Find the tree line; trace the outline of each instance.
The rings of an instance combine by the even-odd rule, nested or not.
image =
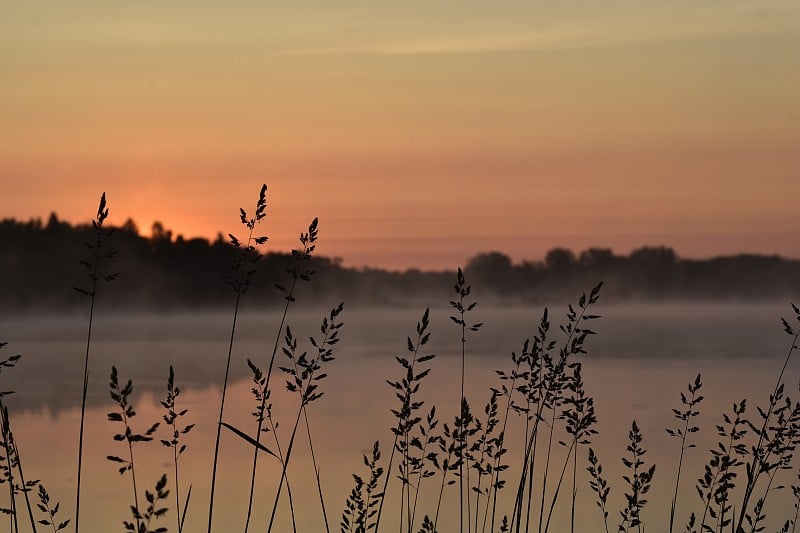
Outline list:
[[[757,301],[795,299],[800,295],[800,261],[776,256],[745,254],[704,259],[681,259],[672,248],[648,245],[621,256],[606,248],[592,248],[576,253],[563,247],[550,250],[542,260],[514,263],[508,255],[492,251],[473,256],[463,267],[474,292],[486,300],[515,304],[539,304],[571,297],[602,280],[607,301],[724,300]],[[153,225],[150,237],[141,236],[134,221],[128,220],[107,240],[116,257],[106,262],[107,274],[119,273],[118,280],[102,289],[109,292],[103,301],[117,309],[211,309],[230,302],[232,296],[223,279],[238,251],[220,234],[213,240],[175,236],[158,222]],[[91,225],[72,225],[51,214],[47,221],[3,219],[0,223],[0,317],[30,310],[59,310],[83,305],[83,299],[72,289],[85,275],[80,260],[84,260],[93,235]],[[452,271],[426,271],[411,269],[400,272],[374,268],[355,268],[344,266],[339,258],[314,256],[309,267],[316,272],[313,283],[303,284],[299,291],[322,305],[343,299],[352,304],[387,305],[407,305],[448,301],[456,264]],[[285,281],[292,264],[291,254],[268,252],[257,262],[248,300],[253,307],[280,306],[282,295],[274,286]]]

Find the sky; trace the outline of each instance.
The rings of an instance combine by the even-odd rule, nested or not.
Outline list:
[[[87,222],[96,211],[100,192],[108,194],[111,224],[133,218],[145,234],[157,219],[176,234],[210,237],[238,229],[238,208],[253,209],[261,183],[268,183],[268,216],[263,226],[273,250],[289,250],[313,217],[320,217],[320,252],[354,266],[453,268],[480,251],[498,250],[518,261],[539,259],[555,245],[580,250],[596,245],[624,253],[644,245],[670,245],[684,258],[748,252],[800,257],[800,4],[795,0],[697,0],[429,1],[232,0],[227,2],[162,0],[129,2],[44,0],[34,2],[0,1],[0,218],[46,217],[53,211],[70,222]]]

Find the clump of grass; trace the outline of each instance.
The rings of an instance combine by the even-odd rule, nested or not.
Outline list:
[[[7,484],[9,492],[10,507],[6,508],[0,508],[0,513],[8,515],[10,520],[9,531],[13,533],[19,531],[18,514],[16,499],[17,494],[20,492],[19,485],[15,479],[14,470],[18,465],[18,457],[16,453],[16,449],[8,422],[8,415],[7,410],[4,406],[0,411],[0,448],[5,455],[0,455],[0,484]]]
[[[0,483],[8,483],[10,495],[10,508],[0,508],[0,513],[9,514],[15,531],[18,531],[18,523],[16,501],[16,495],[21,493],[24,498],[32,532],[36,533],[36,526],[29,494],[39,482],[38,480],[26,480],[24,474],[18,448],[12,432],[8,410],[3,401],[4,397],[14,393],[14,391],[0,391],[0,447],[4,452],[6,456],[0,455],[0,471],[2,475]],[[15,354],[6,359],[0,361],[0,372],[15,367],[21,359],[21,355]],[[14,468],[16,468],[19,476],[18,483],[14,477]],[[7,342],[0,342],[0,349],[6,346]]]
[[[748,424],[745,417],[747,406],[745,399],[733,404],[732,415],[723,412],[723,424],[716,426],[717,434],[722,439],[715,448],[710,449],[711,458],[704,468],[704,474],[697,480],[696,489],[703,504],[703,510],[700,521],[700,531],[705,531],[707,518],[715,519],[720,527],[726,527],[730,522],[730,518],[726,519],[726,514],[730,509],[729,499],[731,491],[735,488],[736,468],[744,464],[741,459],[747,452],[746,446],[742,441],[748,434]],[[696,520],[695,513],[691,514],[688,529],[692,531]]]
[[[119,422],[123,427],[122,431],[114,435],[114,441],[126,442],[128,454],[126,458],[110,455],[106,458],[112,462],[120,465],[118,469],[121,476],[130,471],[134,503],[132,507],[135,523],[135,530],[133,524],[128,522],[124,523],[126,530],[133,531],[140,533],[143,523],[141,509],[139,503],[134,456],[134,444],[151,441],[160,424],[156,422],[143,433],[135,433],[131,426],[131,419],[137,415],[129,398],[133,391],[133,384],[131,380],[121,387],[116,367],[112,366],[109,386],[111,399],[116,403],[119,411],[113,411],[107,414],[107,419],[112,422]]]
[[[10,527],[9,531],[13,531],[18,527],[16,501],[16,496],[19,491],[14,476],[14,470],[17,460],[17,455],[7,418],[6,408],[0,403],[0,448],[4,452],[0,457],[0,484],[7,484],[9,491],[9,507],[0,507],[0,513],[8,515],[10,519]],[[0,371],[15,367],[21,358],[20,354],[16,354],[0,361]],[[14,393],[13,391],[1,391],[0,396],[0,402],[2,397]],[[0,342],[0,349],[6,346],[7,342]]]
[[[113,234],[114,228],[106,229],[103,225],[109,214],[105,193],[102,193],[96,217],[92,221],[92,226],[95,238],[93,242],[86,243],[91,253],[91,259],[79,261],[87,270],[87,275],[89,283],[88,288],[74,287],[76,291],[90,299],[90,305],[84,365],[79,438],[76,495],[75,530],[79,531],[83,453],[84,429],[87,395],[89,379],[89,362],[94,312],[99,281],[111,282],[119,275],[115,273],[103,274],[101,268],[103,261],[113,258],[118,253],[114,250],[107,251],[105,240]]]
[[[474,532],[479,531],[478,526],[481,513],[481,497],[486,496],[481,529],[485,529],[490,503],[490,492],[491,486],[485,488],[482,483],[483,477],[488,477],[489,486],[494,474],[495,461],[501,452],[502,438],[498,433],[499,415],[498,390],[492,388],[489,400],[484,408],[485,420],[478,428],[477,436],[470,449],[470,457],[471,465],[477,476],[477,480],[470,490],[475,493]]]
[[[290,305],[296,301],[295,292],[299,281],[310,282],[315,272],[305,266],[314,253],[319,236],[318,219],[314,218],[308,228],[307,232],[301,233],[299,237],[301,248],[292,250],[292,265],[286,270],[290,277],[290,282],[288,288],[276,283],[274,287],[283,294],[284,304],[282,315],[265,375],[261,373],[263,380],[261,386],[262,392],[256,418],[258,423],[256,431],[254,454],[251,476],[245,532],[247,532],[251,519],[261,436],[264,432],[263,424],[265,420],[264,413],[270,411],[265,408],[270,395],[270,381],[281,337],[283,333]],[[313,446],[307,413],[303,409],[303,419],[307,433],[322,511],[326,529],[329,533],[329,528],[319,471]],[[270,422],[272,432],[279,455],[283,462],[283,456],[276,429],[277,425],[272,421],[271,416],[266,419]],[[256,372],[252,361],[247,360],[251,371]],[[291,499],[291,495],[287,479],[287,491]]]
[[[773,390],[769,398],[769,406],[764,410],[759,409],[759,415],[762,420],[760,429],[751,424],[751,429],[757,433],[758,441],[750,450],[751,461],[746,465],[747,481],[744,490],[743,500],[739,510],[739,515],[736,525],[736,530],[742,529],[743,524],[748,515],[749,503],[752,497],[759,478],[770,471],[768,460],[773,450],[771,442],[769,425],[771,418],[779,413],[774,411],[776,406],[783,397],[783,377],[789,362],[793,354],[798,348],[798,337],[800,337],[800,330],[793,329],[787,320],[782,318],[782,322],[785,331],[792,339],[789,349]],[[797,320],[800,321],[800,308],[793,304],[791,306]],[[751,521],[756,521],[756,517],[749,516]]]
[[[407,529],[411,530],[410,518],[411,512],[408,506],[410,501],[410,480],[406,474],[409,470],[411,452],[410,447],[414,438],[412,434],[422,419],[416,413],[423,407],[424,402],[416,400],[415,395],[419,390],[422,380],[431,372],[429,367],[418,372],[417,365],[435,359],[435,354],[425,354],[421,351],[429,341],[430,311],[427,307],[416,327],[416,338],[407,337],[406,348],[408,355],[395,357],[404,370],[404,377],[398,381],[386,381],[395,391],[395,396],[400,402],[400,408],[390,410],[398,423],[393,427],[394,441],[386,470],[387,474],[381,494],[374,528],[377,533],[379,526],[389,481],[391,477],[395,452],[401,454],[398,478],[401,482],[401,512],[400,531],[405,520]]]
[[[296,435],[302,415],[305,414],[308,406],[322,397],[324,392],[319,391],[319,384],[327,375],[323,371],[323,366],[333,361],[333,346],[339,342],[339,332],[344,323],[336,321],[343,310],[343,304],[340,304],[331,310],[329,315],[323,319],[320,329],[322,337],[318,340],[313,337],[308,338],[311,344],[317,351],[316,355],[309,357],[305,351],[297,356],[297,341],[287,326],[283,352],[293,366],[279,367],[287,375],[286,388],[299,396],[299,406],[287,448],[277,492],[275,497],[269,524],[268,531],[272,530],[283,484],[286,478],[286,471],[290,461]],[[309,443],[311,438],[309,429]]]
[[[508,469],[509,465],[502,462],[508,450],[505,446],[505,437],[508,426],[509,416],[512,410],[516,411],[513,396],[518,391],[517,382],[525,378],[526,374],[520,370],[523,363],[529,359],[529,352],[530,340],[526,339],[519,355],[513,351],[511,355],[511,360],[514,365],[511,371],[499,370],[495,371],[501,382],[499,389],[492,389],[497,395],[505,399],[505,406],[502,424],[494,444],[493,463],[491,467],[489,490],[489,500],[487,500],[487,511],[491,500],[491,514],[490,531],[494,531],[498,492],[504,487],[506,482],[501,478],[501,474]],[[547,312],[545,308],[543,322],[547,321]],[[484,521],[484,530],[486,521],[486,515]]]
[[[250,414],[257,419],[260,430],[258,434],[271,431],[276,434],[279,424],[272,416],[272,404],[267,402],[270,396],[270,392],[266,384],[266,374],[248,357],[247,364],[252,374],[252,384],[251,391],[256,401],[255,410]],[[276,436],[274,440],[277,453],[272,452],[257,440],[242,434],[257,450],[265,452],[279,460],[281,465],[286,461],[280,441]],[[287,472],[286,481],[286,489],[292,518],[293,530],[297,530],[294,518],[294,504],[290,481]],[[248,506],[248,520],[245,527],[249,526],[249,517],[252,512],[252,501]],[[266,420],[268,427],[262,426]],[[255,482],[251,477],[251,483]]]
[[[531,502],[534,489],[533,480],[535,471],[537,443],[541,421],[545,421],[548,430],[539,515],[539,531],[543,528],[546,490],[551,457],[552,443],[557,415],[564,402],[569,380],[568,371],[575,366],[571,358],[580,354],[586,354],[585,340],[596,332],[583,326],[584,322],[594,320],[601,316],[588,313],[590,307],[598,302],[602,282],[586,294],[582,294],[579,299],[577,309],[570,304],[567,313],[567,323],[559,327],[566,337],[556,360],[552,358],[551,352],[556,346],[555,342],[547,338],[549,323],[544,316],[527,362],[528,370],[525,375],[527,382],[518,387],[525,400],[525,405],[518,405],[518,409],[527,414],[525,431],[524,454],[517,485],[516,497],[509,527],[518,533],[522,529],[523,511],[525,507],[525,528],[529,530],[529,520],[531,516]],[[544,417],[545,409],[550,411],[549,422]],[[525,496],[527,491],[527,504]]]
[[[569,394],[565,398],[564,402],[567,406],[560,417],[566,421],[565,428],[566,433],[571,437],[568,443],[561,441],[560,444],[568,447],[565,461],[553,496],[544,530],[548,531],[554,508],[559,495],[559,491],[571,456],[573,460],[572,469],[571,531],[574,531],[575,519],[575,503],[577,492],[577,485],[576,481],[578,448],[581,445],[590,445],[592,436],[598,434],[594,427],[597,422],[593,398],[586,395],[581,374],[581,366],[578,362],[573,368],[573,373],[567,383],[566,388]]]
[[[187,409],[177,410],[176,401],[181,392],[180,388],[175,385],[174,368],[170,364],[167,385],[167,395],[165,400],[160,403],[167,410],[162,419],[170,430],[170,438],[161,440],[162,445],[172,449],[175,480],[175,487],[177,531],[182,532],[186,514],[191,496],[191,483],[189,487],[185,503],[181,508],[180,491],[179,458],[186,450],[187,446],[181,439],[193,429],[194,424],[190,424],[180,427],[177,421],[188,413]]]

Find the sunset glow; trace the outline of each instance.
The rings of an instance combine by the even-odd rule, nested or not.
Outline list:
[[[652,3],[639,0],[493,3],[479,2],[227,2],[15,2],[0,0],[0,217],[47,217],[51,211],[72,222],[89,221],[102,190],[109,196],[112,224],[132,217],[145,233],[156,219],[179,235],[210,237],[236,229],[238,208],[254,205],[261,182],[269,184],[267,231],[274,250],[288,250],[313,216],[321,218],[320,254],[342,257],[349,266],[453,268],[480,251],[500,250],[516,260],[540,258],[551,247],[609,246],[622,253],[646,244],[672,246],[684,258],[750,252],[800,257],[798,201],[800,191],[800,3],[786,0]]]

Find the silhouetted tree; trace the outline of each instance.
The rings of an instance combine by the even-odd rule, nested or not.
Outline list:
[[[465,274],[478,289],[475,289],[480,292],[487,289],[502,292],[507,292],[515,288],[517,279],[515,269],[510,258],[506,254],[494,251],[493,252],[479,253],[469,260],[465,269]]]

